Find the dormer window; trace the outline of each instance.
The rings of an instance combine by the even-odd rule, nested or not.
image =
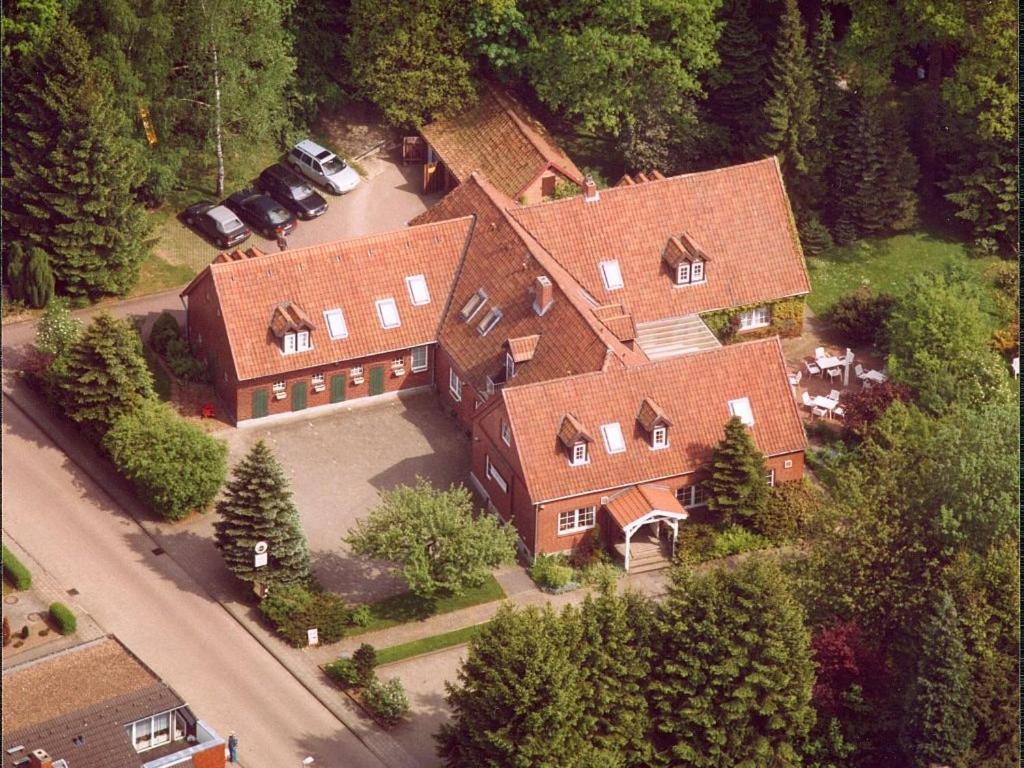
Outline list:
[[[572,454],[570,464],[575,466],[589,463],[588,448],[587,443],[583,441],[579,441],[574,444],[572,450]]]
[[[691,266],[689,263],[683,262],[677,266],[677,284],[686,284],[690,282]]]
[[[584,430],[578,419],[569,412],[563,416],[558,432],[558,440],[567,452],[569,466],[578,466],[589,463],[589,450],[588,446],[592,439]]]
[[[698,258],[691,261],[684,260],[677,265],[676,280],[676,284],[681,286],[703,282],[705,274],[704,271],[704,262]]]
[[[311,349],[310,340],[310,335],[308,331],[301,331],[297,332],[286,333],[283,338],[283,353],[288,354],[304,351]]]
[[[501,310],[497,307],[492,307],[490,311],[485,315],[478,325],[477,329],[480,335],[484,336],[494,328],[503,316]]]
[[[459,313],[461,319],[468,323],[484,305],[489,297],[483,289],[479,289],[465,303]]]
[[[667,427],[663,426],[657,426],[651,433],[651,449],[656,450],[667,447],[668,443],[667,436]]]
[[[691,282],[695,283],[704,281],[704,261],[697,260],[692,264],[691,275]]]
[[[705,263],[708,259],[706,252],[696,243],[690,235],[684,232],[679,235],[670,237],[663,253],[663,259],[671,270],[669,274],[674,276],[675,286],[683,286],[701,283],[705,281]]]
[[[310,335],[308,331],[299,331],[296,336],[297,347],[298,351],[305,351],[311,349],[310,340]]]
[[[609,291],[620,289],[624,286],[623,278],[618,260],[611,260],[599,262],[599,268],[605,289]]]
[[[295,353],[297,348],[296,345],[296,333],[287,333],[283,338],[283,350],[284,354],[288,354]]]

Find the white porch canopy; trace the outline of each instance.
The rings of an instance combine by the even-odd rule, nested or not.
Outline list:
[[[672,551],[674,555],[677,538],[679,521],[687,519],[688,514],[672,493],[667,487],[658,485],[633,486],[611,498],[605,505],[613,519],[621,528],[625,536],[624,568],[628,573],[630,565],[630,541],[634,534],[647,524],[654,522],[666,522],[673,530]]]

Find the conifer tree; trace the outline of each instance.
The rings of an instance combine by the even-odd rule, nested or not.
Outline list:
[[[784,576],[776,565],[752,559],[732,571],[721,569],[700,576],[680,566],[673,572],[667,600],[661,606],[656,624],[655,647],[659,655],[653,660],[649,694],[656,733],[654,742],[666,764],[700,768],[718,768],[722,766],[801,766],[802,750],[816,717],[810,701],[815,674],[803,612],[790,593]]]
[[[154,398],[153,379],[142,353],[141,339],[130,321],[116,319],[104,311],[87,327],[69,354],[56,385],[58,398],[66,414],[94,437],[101,437],[120,416],[138,407],[143,401]]]
[[[815,115],[817,100],[810,58],[807,49],[805,27],[796,0],[786,0],[770,62],[768,82],[768,95],[763,109],[767,126],[762,138],[762,148],[767,154],[778,154],[787,185],[798,209],[807,203],[808,191],[808,177],[820,171],[814,167],[813,144],[816,138]]]
[[[709,509],[722,514],[726,522],[752,526],[768,505],[770,498],[770,487],[767,482],[764,458],[755,445],[749,431],[738,417],[733,417],[726,425],[724,438],[713,451],[711,462],[711,474],[706,485]]]
[[[933,598],[931,608],[922,626],[916,679],[910,692],[903,735],[904,745],[916,768],[927,768],[931,765],[961,766],[973,740],[975,726],[971,713],[970,680],[960,622],[951,597],[947,591],[941,589]]]
[[[45,307],[52,297],[54,289],[54,279],[47,254],[40,248],[34,247],[29,251],[29,256],[22,279],[22,292],[25,300],[32,308],[40,308]]]
[[[88,44],[74,27],[62,19],[46,51],[26,59],[4,80],[5,118],[3,129],[4,152],[10,171],[5,183],[4,221],[7,237],[41,248],[48,256],[59,294],[94,297],[107,293],[124,293],[133,286],[146,251],[148,225],[133,196],[142,174],[133,143],[124,140],[124,117],[115,107],[110,82],[91,59]]]
[[[282,467],[266,444],[261,439],[234,468],[223,497],[216,506],[220,519],[214,523],[216,544],[221,551],[228,568],[241,580],[266,584],[306,584],[310,577],[309,548]],[[262,541],[268,543],[268,561],[267,566],[255,567],[255,546]]]
[[[810,54],[816,95],[815,124],[815,138],[812,144],[813,165],[820,171],[813,179],[812,194],[817,207],[828,209],[832,203],[825,182],[830,167],[835,159],[837,134],[840,124],[840,112],[843,101],[843,92],[838,83],[840,76],[837,61],[833,19],[828,8],[822,10],[812,43]]]

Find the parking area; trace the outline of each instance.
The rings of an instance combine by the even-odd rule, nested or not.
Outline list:
[[[365,158],[358,164],[366,174],[358,188],[343,196],[333,195],[317,189],[328,201],[328,211],[316,219],[299,222],[295,230],[287,239],[288,248],[299,248],[403,227],[411,219],[431,206],[440,198],[439,194],[424,195],[420,192],[422,170],[420,166],[404,166],[394,157],[384,154]],[[217,254],[219,249],[194,232],[177,219],[173,219],[164,226],[156,254],[170,264],[186,266],[195,272],[201,271]],[[267,253],[277,252],[278,248],[275,242],[254,233],[241,247],[257,247]]]
[[[353,409],[317,415],[311,411],[308,418],[260,427],[234,429],[221,435],[228,441],[232,466],[260,438],[267,442],[286,470],[309,542],[315,574],[325,587],[353,601],[370,601],[403,591],[404,583],[387,564],[366,562],[352,557],[342,539],[355,523],[377,504],[379,491],[414,482],[419,474],[441,488],[467,479],[469,469],[467,436],[437,406],[433,393],[423,393],[370,405],[354,405]]]

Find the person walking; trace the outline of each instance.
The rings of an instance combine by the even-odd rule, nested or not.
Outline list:
[[[277,238],[277,245],[280,251],[284,252],[287,248],[287,241],[283,235],[279,235]]]
[[[231,763],[238,763],[238,739],[234,732],[232,732],[229,737],[228,741],[229,761]]]

